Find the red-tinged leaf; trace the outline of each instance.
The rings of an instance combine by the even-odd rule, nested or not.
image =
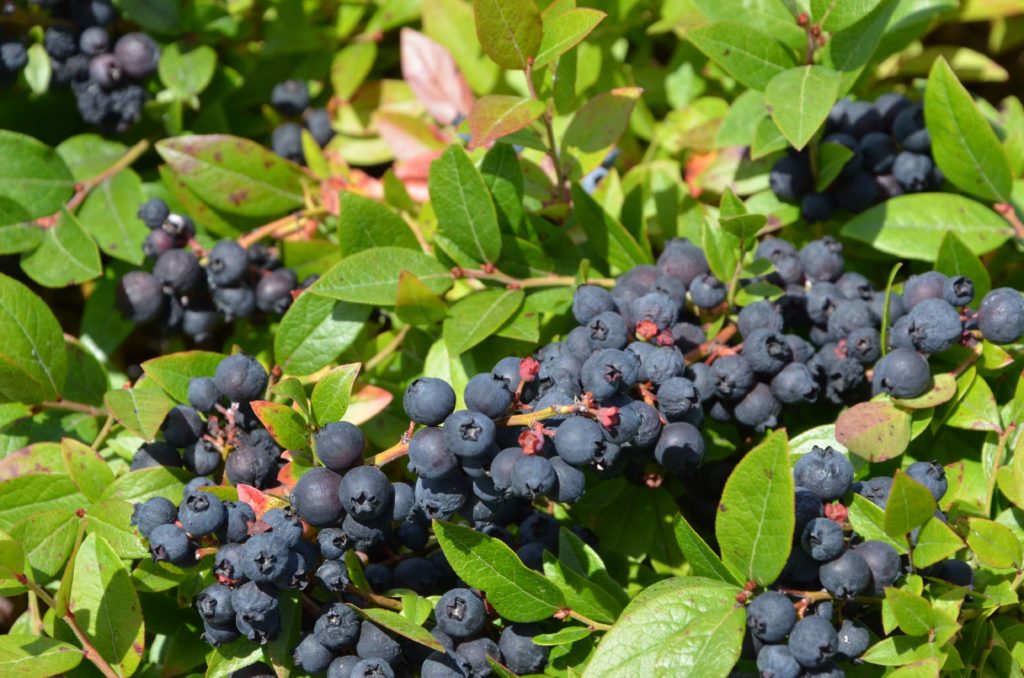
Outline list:
[[[852,452],[872,462],[880,462],[900,456],[906,449],[909,444],[911,436],[911,419],[910,415],[894,406],[891,402],[881,401],[870,401],[857,404],[841,413],[837,419],[835,433],[837,441],[845,446]]]
[[[299,413],[290,407],[277,403],[259,400],[251,403],[254,412],[271,436],[286,449],[294,451],[302,450],[308,446],[309,431],[307,423]]]
[[[343,420],[358,425],[365,423],[387,408],[394,397],[391,393],[379,387],[372,385],[367,385],[352,396]]]
[[[288,461],[285,465],[280,468],[277,477],[278,485],[267,490],[266,494],[278,497],[285,498],[289,497],[299,479],[295,474],[295,465],[293,461]]]
[[[520,130],[528,126],[544,112],[545,104],[539,100],[505,95],[488,95],[477,100],[467,119],[471,132],[470,150],[487,145],[502,137]]]
[[[432,152],[440,153],[451,141],[434,126],[412,115],[390,111],[377,111],[374,115],[375,125],[381,137],[392,151],[398,160],[404,160]]]
[[[402,28],[400,35],[401,67],[403,78],[431,115],[441,124],[450,124],[458,118],[467,116],[473,104],[473,98],[469,86],[448,50],[438,43],[419,32],[408,28]]]
[[[429,201],[429,167],[440,155],[440,151],[430,151],[406,160],[396,162],[394,166],[395,176],[402,182],[411,198],[416,201],[421,203]]]
[[[269,494],[249,485],[240,484],[236,487],[239,500],[252,508],[256,516],[257,520],[261,519],[266,512],[274,508],[285,508],[289,505],[282,499]]]

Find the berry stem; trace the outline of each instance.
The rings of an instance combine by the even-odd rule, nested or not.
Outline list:
[[[584,624],[592,631],[606,631],[611,629],[611,625],[606,624],[593,620],[570,608],[566,608],[565,610],[559,611],[570,618],[574,619]],[[558,616],[559,612],[555,614]]]
[[[276,220],[260,226],[253,230],[241,236],[237,240],[238,244],[246,248],[264,238],[269,237],[279,239],[302,229],[304,219],[321,217],[328,213],[324,208],[310,208],[287,215]]]
[[[369,462],[376,466],[381,466],[405,456],[408,452],[408,442],[400,442],[376,455]]]
[[[400,349],[403,342],[411,329],[411,325],[406,325],[399,330],[389,343],[363,364],[363,368],[367,373],[381,364],[393,354]]]
[[[78,402],[61,399],[54,401],[45,401],[39,404],[37,408],[44,409],[53,409],[71,411],[83,413],[92,416],[109,416],[106,409]]]
[[[76,185],[76,191],[74,195],[64,208],[69,212],[74,211],[85,199],[92,190],[135,162],[140,156],[148,150],[150,143],[146,140],[142,140],[130,148],[121,158],[98,174]]]
[[[565,286],[574,286],[578,282],[575,276],[543,276],[521,279],[515,278],[496,269],[487,271],[461,268],[455,267],[452,271],[453,276],[500,282],[510,289],[516,289],[540,287]],[[614,286],[616,280],[608,278],[596,278],[585,281],[589,284],[610,287]]]
[[[512,415],[504,419],[495,421],[497,425],[510,427],[515,426],[529,426],[535,423],[551,417],[588,411],[584,406],[572,404],[574,405],[556,405],[534,412]]]
[[[1006,203],[996,203],[993,208],[1006,219],[1013,228],[1015,237],[1019,239],[1024,239],[1024,223],[1017,215],[1013,205]]]
[[[724,346],[736,333],[738,328],[733,322],[723,327],[714,338],[705,342],[685,355],[684,358],[687,365],[701,361],[713,353],[719,348]]]

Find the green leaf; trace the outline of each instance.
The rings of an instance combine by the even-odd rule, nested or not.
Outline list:
[[[371,71],[378,54],[377,44],[371,41],[349,43],[335,55],[331,65],[331,83],[334,96],[343,101],[350,100],[357,91]]]
[[[117,141],[107,139],[100,135],[87,133],[75,135],[63,140],[56,148],[57,153],[70,170],[75,181],[83,181],[97,176],[123,158],[128,149],[126,145]]]
[[[21,206],[9,198],[0,197],[0,254],[15,254],[34,250],[42,241],[44,232],[43,228],[37,223],[31,220],[28,212]]]
[[[502,617],[514,622],[529,622],[545,619],[566,606],[560,589],[540,574],[526,567],[511,549],[501,541],[462,526],[435,520],[433,526],[439,543],[449,563],[458,576],[469,585],[485,592],[488,601]]]
[[[891,17],[895,10],[901,3],[896,0],[881,0],[868,14],[851,25],[832,34],[821,51],[823,64],[843,73],[839,95],[847,94],[857,81],[865,67],[873,58]]]
[[[587,235],[586,248],[595,262],[607,262],[614,270],[625,271],[637,265],[651,263],[653,258],[637,241],[631,233],[578,185],[573,184],[571,194],[574,205],[573,218]]]
[[[545,112],[545,103],[539,100],[508,95],[487,95],[476,100],[467,120],[471,133],[471,139],[468,145],[470,150],[487,145],[505,136],[527,127]]]
[[[725,281],[731,280],[735,272],[738,261],[741,243],[738,238],[717,224],[705,219],[701,225],[701,244],[708,262],[709,267],[716,276]]]
[[[28,62],[23,70],[26,82],[33,93],[39,95],[44,94],[48,89],[50,85],[53,69],[50,58],[46,51],[45,46],[41,43],[35,43],[30,46],[27,51]]]
[[[361,331],[372,309],[366,305],[337,301],[311,293],[304,293],[299,296],[284,315],[274,335],[274,359],[286,375],[309,375],[332,362],[345,350],[353,344]]]
[[[175,404],[160,389],[139,387],[130,389],[115,389],[107,392],[104,396],[104,402],[110,413],[125,428],[147,441],[153,441],[166,415]]]
[[[322,427],[331,422],[341,421],[350,402],[353,385],[362,365],[356,363],[335,367],[319,379],[312,392],[311,401],[314,419],[317,425]]]
[[[200,94],[210,83],[214,75],[217,61],[216,50],[206,45],[197,45],[183,54],[179,43],[171,43],[162,49],[158,69],[159,76],[164,85],[180,98],[187,98]]]
[[[949,634],[957,629],[957,623],[954,619],[934,608],[925,598],[909,590],[890,587],[885,589],[886,602],[894,617],[899,628],[909,635],[914,636],[930,635],[938,645],[942,645],[948,640]]]
[[[900,456],[906,449],[911,439],[911,416],[887,401],[871,401],[859,403],[841,412],[836,423],[836,439],[852,452],[871,462],[880,462]]]
[[[1010,528],[1000,523],[979,518],[969,518],[968,523],[968,533],[966,539],[967,545],[973,552],[976,559],[983,565],[994,568],[1002,568],[1019,567],[1022,563],[1022,547],[1018,538]]]
[[[879,0],[856,0],[852,1],[834,0],[811,0],[811,13],[816,23],[829,32],[835,32],[851,26],[866,16],[879,4]]]
[[[797,150],[801,150],[812,138],[824,122],[838,95],[840,80],[839,73],[823,66],[801,66],[789,69],[773,77],[765,87],[765,102],[776,125]]]
[[[161,0],[161,2],[153,2],[149,0],[118,0],[115,4],[136,23],[142,27],[157,33],[165,34],[174,33],[181,28],[182,16],[181,0]]]
[[[485,53],[496,63],[504,69],[525,70],[531,58],[537,56],[542,40],[543,26],[540,12],[533,0],[474,0],[473,5],[478,40]]]
[[[886,532],[893,537],[905,535],[932,517],[936,509],[936,502],[927,488],[901,471],[897,471],[894,477],[888,500],[884,511],[883,526]]]
[[[296,377],[286,377],[271,387],[270,392],[275,395],[281,396],[292,401],[300,409],[302,414],[307,420],[311,420],[309,399],[306,394],[303,384]]]
[[[735,597],[742,590],[738,587],[699,577],[679,577],[661,581],[646,589],[629,604],[610,631],[605,634],[584,670],[583,678],[616,678],[626,675],[658,675],[660,654],[674,636],[684,633],[693,626],[694,636],[703,636],[707,619],[727,617],[736,608]],[[718,661],[730,667],[738,659],[742,637],[741,633],[735,640],[735,648],[723,645]],[[717,672],[690,671],[678,664],[670,671],[666,671],[664,675],[692,675],[725,676],[729,671]],[[746,611],[740,606],[741,615]],[[732,633],[723,632],[723,637]]]
[[[853,151],[843,144],[834,142],[821,143],[818,149],[818,175],[815,182],[815,190],[821,192],[828,188],[839,175],[843,168],[853,155]]]
[[[180,501],[184,484],[192,478],[192,474],[181,468],[153,467],[130,472],[118,478],[105,491],[100,500],[113,499],[120,499],[129,503],[144,501],[155,496],[162,496],[176,502]]]
[[[134,509],[132,504],[118,499],[106,499],[91,506],[86,513],[87,532],[102,536],[120,558],[131,559],[144,558],[150,555],[140,536],[129,524]]]
[[[16,523],[28,517],[48,510],[67,509],[73,511],[85,506],[89,503],[67,475],[50,473],[31,473],[0,483],[0,530],[9,530]]]
[[[967,391],[960,400],[956,403],[952,412],[945,423],[949,427],[978,431],[992,431],[999,432],[1001,429],[999,413],[994,394],[985,379],[979,377],[972,382]]]
[[[63,387],[68,367],[67,358],[62,329],[47,305],[24,285],[12,278],[0,274],[0,402],[12,402],[37,403],[57,396]]]
[[[32,514],[10,527],[10,534],[23,548],[26,561],[31,570],[31,577],[37,584],[44,584],[54,579],[60,574],[72,551],[79,525],[79,519],[71,508],[65,507]]]
[[[850,220],[840,231],[843,236],[868,243],[876,249],[898,257],[932,262],[937,259],[943,238],[948,231],[956,232],[965,245],[975,254],[980,255],[999,247],[1012,235],[1012,231],[1004,220],[993,210],[968,198],[950,193],[923,193],[900,196],[869,209]]]
[[[53,226],[45,230],[39,247],[20,261],[23,271],[36,282],[46,287],[57,288],[77,284],[91,280],[102,274],[102,266],[99,252],[93,240],[73,215],[63,210]]]
[[[439,233],[449,239],[478,262],[496,262],[500,254],[501,241],[497,215],[494,205],[483,179],[464,150],[459,145],[451,145],[430,166],[428,183],[431,200],[437,217]]]
[[[964,547],[964,543],[958,535],[943,521],[934,517],[926,521],[919,531],[915,545],[911,555],[912,562],[915,568],[924,568],[950,557]]]
[[[850,523],[854,530],[865,539],[883,541],[891,545],[901,554],[908,551],[907,541],[902,535],[895,537],[890,536],[883,528],[884,516],[884,510],[859,494],[854,494],[853,498],[848,507],[848,514]]]
[[[794,505],[794,487],[790,466],[786,433],[782,430],[768,435],[762,443],[748,453],[735,468],[727,481],[718,506],[715,530],[722,553],[722,560],[727,566],[747,579],[763,585],[773,582],[782,570],[789,556],[790,546],[788,535],[792,535],[795,526]],[[781,540],[778,535],[787,535]]]
[[[101,249],[110,256],[140,266],[144,260],[143,244],[150,231],[137,216],[138,207],[144,200],[141,180],[136,173],[130,170],[123,170],[96,186],[89,194],[77,215],[81,225],[96,241]]]
[[[396,313],[402,321],[415,325],[432,325],[444,319],[448,312],[447,305],[410,271],[402,271],[400,275],[396,304]]]
[[[881,640],[870,648],[861,658],[867,663],[885,666],[904,666],[925,659],[936,656],[944,659],[948,651],[936,643],[928,642],[927,639],[897,635]]]
[[[173,137],[157,142],[156,149],[184,184],[211,207],[232,214],[250,217],[270,217],[301,207],[304,203],[301,187],[302,170],[253,141],[227,135],[217,134]]]
[[[925,95],[925,115],[935,162],[949,181],[967,193],[989,202],[1009,202],[1012,188],[1012,176],[1007,156],[995,133],[944,58],[940,57],[932,66]]]
[[[768,114],[756,121],[751,149],[751,156],[752,160],[758,160],[772,153],[783,150],[789,147],[789,143]]]
[[[70,607],[76,619],[101,656],[125,675],[130,675],[140,663],[144,650],[145,640],[144,623],[141,606],[131,582],[130,574],[114,551],[104,539],[93,534],[88,536],[82,544],[75,559],[73,583],[70,598]]]
[[[92,501],[97,501],[105,488],[115,480],[114,475],[104,459],[94,450],[82,443],[72,438],[64,438],[61,443],[61,449],[65,467],[69,476],[82,493]]]
[[[597,168],[625,132],[637,103],[643,91],[640,87],[620,87],[596,95],[575,113],[563,137],[561,146],[563,161],[567,158],[578,165],[579,176],[583,176]]]
[[[205,678],[227,678],[235,672],[243,669],[255,663],[265,660],[264,650],[263,646],[254,643],[243,637],[217,648],[213,648],[207,657],[207,668]]]
[[[451,353],[459,354],[467,351],[495,333],[516,312],[523,302],[524,294],[522,290],[487,290],[472,294],[460,300],[450,308],[443,326],[443,336]]]
[[[42,636],[23,634],[11,634],[0,637],[0,674],[25,678],[42,678],[63,674],[75,668],[84,658],[82,650],[70,644]]]
[[[545,14],[543,24],[543,33],[538,52],[534,61],[534,68],[541,68],[552,62],[586,38],[607,15],[604,11],[588,8],[575,8],[552,17]]]
[[[57,213],[71,196],[75,184],[69,170],[54,149],[31,137],[7,130],[0,130],[0,156],[5,159],[0,168],[0,198],[7,199],[21,207],[32,219]]]
[[[951,277],[962,275],[970,278],[974,284],[975,294],[975,305],[979,304],[981,299],[992,289],[990,274],[988,270],[973,251],[968,247],[954,231],[948,231],[941,242],[935,264],[935,270]]]
[[[575,534],[562,526],[559,530],[558,554],[562,563],[584,576],[594,585],[599,587],[608,595],[617,599],[619,609],[628,605],[630,598],[619,584],[609,574],[604,563],[598,553]]]
[[[946,373],[941,373],[933,376],[933,385],[929,390],[920,396],[910,399],[893,399],[893,403],[903,409],[908,409],[912,410],[933,408],[945,403],[952,399],[956,393],[956,381],[952,374]]]
[[[351,192],[342,192],[340,198],[340,214],[338,222],[338,237],[343,257],[357,252],[383,246],[393,246],[419,250],[420,246],[414,234],[402,218],[392,210],[378,202]]]
[[[179,352],[156,357],[143,362],[141,366],[146,376],[167,392],[178,403],[188,403],[188,386],[191,379],[198,377],[213,377],[220,362],[225,358],[225,354],[197,350]]]
[[[406,617],[388,610],[377,608],[354,608],[358,612],[374,623],[435,651],[445,651],[440,644],[428,630],[412,621]]]
[[[371,250],[366,250],[347,257],[327,271],[308,291],[315,294],[340,300],[358,303],[390,306],[396,304],[399,279],[402,271],[411,271],[435,294],[442,294],[452,285],[452,277],[450,271],[435,259],[421,252],[395,247],[379,247]]]
[[[674,524],[676,538],[688,564],[694,575],[717,580],[727,584],[740,585],[735,574],[728,569],[719,557],[689,523],[683,515],[678,514]]]
[[[511,230],[519,225],[523,217],[524,176],[518,156],[512,146],[506,143],[496,143],[485,155],[480,169],[484,182],[490,192],[495,205],[500,223],[504,229]]]
[[[535,644],[543,646],[548,646],[569,645],[577,641],[587,637],[592,633],[589,628],[580,626],[571,626],[560,629],[553,633],[549,633],[539,634],[532,639]]]
[[[309,432],[307,423],[300,414],[290,407],[268,401],[258,400],[251,403],[252,409],[273,439],[286,449],[295,451],[305,449],[309,444]]]
[[[543,574],[560,589],[565,598],[566,606],[596,621],[608,623],[614,622],[623,609],[623,604],[615,597],[593,583],[582,574],[564,564],[556,557],[545,551],[543,555]]]
[[[655,664],[657,675],[682,675],[727,676],[736,662],[741,648],[746,627],[746,609],[738,604],[730,608],[717,609],[710,613],[699,617],[682,630],[670,637],[659,653]]]
[[[686,31],[686,36],[697,48],[742,84],[756,90],[765,90],[772,78],[788,69],[798,65],[794,54],[772,36],[754,28],[734,21],[715,21]]]

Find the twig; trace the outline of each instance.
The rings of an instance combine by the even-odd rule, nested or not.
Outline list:
[[[510,416],[502,420],[498,420],[496,423],[501,426],[513,427],[514,426],[529,426],[536,422],[553,417],[587,411],[585,406],[573,404],[571,405],[557,405],[533,412],[526,413]]]
[[[1020,239],[1024,239],[1024,224],[1017,215],[1013,205],[1006,203],[996,203],[993,208],[1010,223],[1013,228],[1016,238]]]
[[[610,625],[593,620],[570,608],[564,608],[553,615],[556,619],[563,620],[567,618],[572,618],[586,625],[592,631],[606,631],[612,628]]]
[[[323,208],[312,208],[290,214],[263,225],[241,236],[237,240],[238,244],[247,248],[265,237],[273,237],[277,239],[298,231],[303,227],[303,219],[316,218],[328,214]]]
[[[685,354],[684,359],[688,365],[704,359],[718,347],[727,343],[737,332],[737,325],[730,323],[721,329],[717,335],[712,339],[705,342],[698,347]]]
[[[69,611],[61,618],[66,622],[81,644],[83,649],[83,656],[94,664],[101,673],[108,678],[120,678],[119,676],[94,647],[88,636],[80,626],[72,613]],[[25,586],[50,608],[56,611],[57,607],[56,602],[45,590],[30,580],[23,574],[18,574],[16,577],[21,584]]]
[[[532,98],[545,103],[545,110],[542,117],[548,138],[548,154],[553,163],[558,185],[558,192],[561,200],[565,205],[570,202],[569,194],[566,185],[566,177],[559,157],[557,144],[553,126],[552,117],[547,103],[540,99],[533,81],[533,58],[529,56],[524,71],[529,93]]]
[[[106,419],[102,427],[90,447],[93,451],[98,451],[107,438],[113,427],[115,421],[112,415],[108,414]]]
[[[521,279],[506,274],[492,267],[488,270],[465,269],[456,267],[452,271],[453,276],[503,283],[508,289],[517,289],[541,287],[566,286],[572,286],[577,284],[577,279],[573,276],[559,276],[555,275],[534,277]],[[609,288],[615,285],[615,280],[610,278],[591,278],[585,283]]]
[[[76,185],[75,194],[64,208],[69,212],[74,211],[85,199],[91,190],[129,166],[137,160],[148,148],[150,143],[146,140],[142,140],[129,149],[121,158],[98,174]]]
[[[400,348],[405,338],[411,329],[411,325],[406,325],[399,330],[389,343],[363,364],[363,369],[368,372],[378,366],[382,363]]]
[[[376,466],[381,466],[405,456],[408,452],[408,442],[400,442],[376,455],[369,462]]]
[[[37,406],[42,409],[54,409],[78,412],[93,416],[107,416],[108,412],[105,408],[101,408],[73,401],[65,400],[61,399],[56,401],[44,401]]]
[[[393,599],[360,589],[351,584],[345,587],[345,591],[361,598],[365,601],[369,602],[379,607],[400,613],[403,607],[401,602]]]

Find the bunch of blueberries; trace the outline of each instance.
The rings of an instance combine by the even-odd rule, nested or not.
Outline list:
[[[208,340],[221,319],[230,322],[237,318],[250,318],[261,314],[279,316],[290,307],[295,293],[311,285],[315,277],[299,283],[293,270],[283,267],[269,249],[258,243],[245,248],[233,240],[220,240],[205,255],[194,241],[195,225],[189,217],[171,212],[167,202],[153,197],[141,206],[138,215],[150,230],[142,248],[146,256],[155,260],[152,271],[132,271],[121,278],[117,291],[117,306],[126,319],[134,323],[157,323],[166,330],[179,330],[197,342]]]
[[[48,14],[55,23],[46,27],[43,36],[43,45],[50,60],[53,84],[71,88],[82,120],[106,132],[125,132],[140,120],[143,107],[150,96],[142,83],[156,72],[160,56],[159,46],[150,36],[142,32],[128,32],[114,39],[110,31],[120,16],[110,0],[74,0],[40,1],[29,2]],[[29,61],[23,37],[0,40],[0,81],[12,81]]]
[[[774,164],[770,174],[770,186],[779,200],[801,205],[801,216],[808,221],[816,222],[828,219],[836,208],[853,213],[858,213],[876,204],[900,195],[939,189],[944,177],[932,159],[930,135],[925,126],[923,105],[897,93],[886,93],[877,98],[874,103],[844,99],[838,101],[828,115],[823,142],[841,144],[852,152],[835,181],[824,192],[814,192],[815,179],[807,150],[789,153]]]
[[[809,675],[839,678],[845,674],[838,662],[857,660],[869,647],[872,635],[884,636],[877,601],[909,568],[909,561],[885,541],[865,540],[847,525],[845,508],[839,501],[858,493],[884,510],[893,479],[883,475],[860,482],[853,482],[854,470],[845,456],[830,447],[815,447],[794,464],[796,522],[793,547],[787,565],[774,586],[753,598],[747,609],[746,658],[755,660],[761,676],[772,678],[796,678]],[[952,587],[973,588],[974,574],[968,562],[949,558],[922,570],[922,574]],[[940,500],[949,488],[944,467],[936,462],[922,461],[911,463],[903,472]],[[827,598],[804,598],[805,593],[827,592]],[[937,508],[935,518],[945,522],[947,516]],[[874,600],[856,600],[860,595],[874,596]],[[919,528],[909,535],[914,544]],[[835,616],[841,621],[836,629]]]
[[[321,148],[325,147],[334,136],[330,114],[326,108],[318,107],[310,108],[310,94],[306,82],[290,79],[279,83],[273,88],[271,96],[271,106],[278,113],[288,119],[274,128],[271,138],[271,147],[275,154],[299,164],[305,164],[305,157],[302,147],[302,132],[305,128]]]

